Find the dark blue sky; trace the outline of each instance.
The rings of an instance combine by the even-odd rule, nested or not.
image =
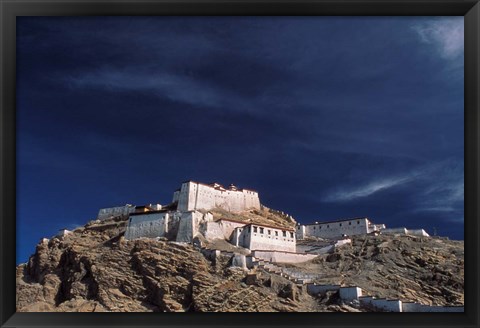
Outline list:
[[[463,17],[96,17],[20,17],[17,24],[17,263],[26,261],[40,238],[53,236],[59,228],[82,225],[95,217],[99,208],[126,204],[168,203],[181,182],[190,179],[205,182],[234,183],[239,186],[259,190],[262,204],[291,213],[300,223],[363,216],[392,227],[422,228],[455,239],[463,239],[464,187]]]

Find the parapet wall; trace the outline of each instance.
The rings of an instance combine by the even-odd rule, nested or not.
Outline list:
[[[425,305],[417,303],[411,302],[403,302],[402,304],[402,308],[403,312],[464,312],[464,307],[462,306],[435,306]]]
[[[400,227],[402,228],[393,228],[385,229],[381,231],[384,234],[400,234],[416,236],[420,236],[429,237],[430,235],[423,229],[407,229],[404,227]]]
[[[125,234],[125,238],[128,240],[144,237],[149,238],[164,237],[168,231],[168,213],[166,212],[150,213],[146,212],[146,214],[142,215],[131,216]]]
[[[299,225],[296,227],[297,239],[302,239],[309,236],[315,237],[326,238],[338,238],[343,236],[341,235],[353,235],[366,234],[370,232],[368,219],[364,218],[359,218],[355,219],[341,221],[329,222],[321,222],[313,224],[303,225]]]
[[[122,206],[107,208],[100,209],[98,213],[97,219],[102,220],[106,219],[113,216],[129,215],[131,213],[135,211],[135,206],[131,205],[124,205],[126,206]]]
[[[402,303],[400,300],[396,300],[378,299],[368,296],[366,297],[360,297],[359,300],[361,305],[368,307],[373,307],[373,308],[388,312],[402,312]]]
[[[314,283],[311,283],[307,284],[307,291],[310,295],[314,295],[323,294],[327,292],[328,291],[336,291],[340,289],[341,287],[342,286],[333,284],[329,285],[318,285]]]

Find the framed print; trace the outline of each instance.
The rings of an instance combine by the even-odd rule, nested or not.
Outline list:
[[[0,322],[2,327],[69,326],[390,326],[478,327],[478,216],[479,6],[477,1],[454,2],[436,1],[318,1],[307,2],[161,1],[142,2],[119,1],[2,2],[1,231],[1,287]]]

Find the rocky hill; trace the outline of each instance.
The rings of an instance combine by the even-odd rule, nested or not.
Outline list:
[[[191,245],[170,242],[163,239],[143,239],[128,241],[123,238],[127,219],[120,217],[105,221],[93,221],[62,237],[41,240],[27,263],[17,266],[17,311],[79,311],[86,312],[117,311],[121,312],[172,311],[356,311],[362,310],[340,302],[333,292],[328,297],[316,298],[307,294],[306,290],[277,275],[262,271],[247,273],[231,265],[231,255],[225,254],[210,260]],[[299,271],[321,274],[321,282],[356,284],[372,294],[387,297],[400,296],[429,304],[463,304],[463,242],[440,239],[399,236],[365,236],[355,238],[352,244],[336,250],[333,254],[321,255],[312,261],[295,266],[289,265]],[[245,213],[246,219],[266,213]],[[270,218],[267,210],[265,220],[280,221],[278,217]],[[290,218],[285,218],[285,227],[294,224]]]

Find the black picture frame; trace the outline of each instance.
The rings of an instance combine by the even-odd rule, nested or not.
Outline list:
[[[0,284],[0,327],[137,327],[222,326],[226,327],[263,326],[387,327],[478,327],[480,319],[478,272],[480,241],[478,202],[479,198],[479,117],[480,5],[478,1],[406,0],[401,1],[375,0],[311,0],[307,1],[283,0],[240,1],[228,0],[191,0],[165,1],[159,0],[137,1],[133,0],[93,1],[54,1],[50,0],[24,1],[0,0],[1,20],[1,108],[0,129],[1,133],[0,192],[1,219],[0,224],[1,261]],[[80,16],[85,15],[101,16],[106,15],[283,15],[296,16],[329,15],[396,16],[446,16],[461,15],[465,17],[465,287],[465,313],[460,313],[235,313],[191,313],[187,314],[131,313],[15,313],[15,256],[16,170],[15,125],[16,49],[15,44],[17,16]]]

